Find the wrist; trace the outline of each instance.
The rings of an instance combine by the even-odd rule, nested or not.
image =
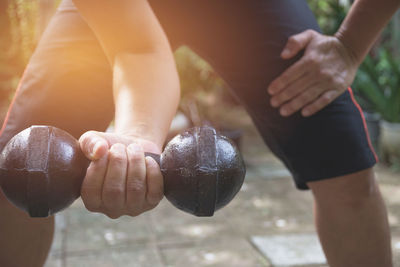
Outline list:
[[[153,129],[147,125],[139,123],[136,123],[135,126],[127,127],[121,127],[115,126],[115,133],[122,136],[133,139],[137,140],[141,140],[140,143],[145,143],[147,148],[150,146],[152,151],[147,151],[150,152],[157,153],[161,153],[164,142],[165,137],[159,134],[161,132]]]
[[[360,65],[363,60],[364,56],[364,53],[362,53],[358,52],[358,50],[354,48],[350,41],[346,38],[344,33],[339,29],[334,35],[334,36],[338,41],[348,57],[353,64],[357,67]]]

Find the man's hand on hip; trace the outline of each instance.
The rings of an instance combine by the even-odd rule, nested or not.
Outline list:
[[[343,44],[338,38],[331,36],[326,36],[311,30],[308,30],[299,34],[290,37],[281,54],[282,59],[290,59],[297,55],[300,51],[304,50],[304,55],[271,83],[268,88],[268,91],[271,96],[271,105],[280,109],[281,116],[289,116],[296,112],[301,110],[302,116],[311,116],[322,109],[334,100],[340,95],[350,86],[354,79],[358,66],[354,56]]]

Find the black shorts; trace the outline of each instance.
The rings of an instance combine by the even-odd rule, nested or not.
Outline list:
[[[370,145],[361,111],[352,96],[350,89],[343,94],[327,107],[315,115],[305,119],[298,113],[288,118],[280,116],[277,109],[270,107],[267,90],[268,84],[296,60],[281,60],[280,53],[289,36],[309,29],[320,30],[305,0],[249,0],[243,1],[221,0],[150,0],[151,5],[160,21],[168,37],[172,47],[187,45],[210,63],[226,82],[247,110],[268,146],[283,162],[292,173],[297,187],[301,189],[307,189],[307,182],[315,181],[353,173],[373,166],[376,162],[376,157]],[[87,130],[104,131],[113,118],[114,112],[112,90],[112,73],[108,62],[94,34],[82,19],[70,0],[64,0],[44,34],[26,69],[2,130],[0,141],[0,149],[16,133],[33,124],[47,124],[65,129],[77,137]]]

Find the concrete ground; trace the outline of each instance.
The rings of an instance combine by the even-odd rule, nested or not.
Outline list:
[[[258,266],[326,266],[314,231],[312,209],[312,197],[310,193],[296,190],[289,174],[282,165],[265,147],[248,120],[244,118],[241,125],[245,130],[243,141],[241,146],[247,167],[247,173],[244,185],[234,200],[226,207],[219,211],[212,218],[199,218],[184,213],[176,209],[165,199],[153,210],[135,218],[123,217],[114,221],[100,214],[94,214],[87,211],[79,199],[71,207],[56,216],[57,224],[55,238],[46,267],[58,266],[63,267],[93,266],[100,267],[112,266],[121,267],[136,266],[145,267],[172,266],[176,267],[199,266],[247,267]],[[400,266],[400,174],[392,172],[383,166],[378,166],[376,169],[383,194],[388,206],[390,223],[393,235],[393,248],[395,259],[395,266]]]

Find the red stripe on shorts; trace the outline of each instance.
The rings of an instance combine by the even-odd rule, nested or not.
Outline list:
[[[364,127],[364,129],[368,142],[368,144],[375,158],[376,162],[380,162],[379,161],[377,154],[376,154],[374,149],[371,143],[371,142],[367,126],[366,122],[362,109],[355,99],[354,96],[352,89],[349,87],[348,86],[348,90],[350,94],[351,98],[352,101],[359,111],[362,118],[363,123]]]

